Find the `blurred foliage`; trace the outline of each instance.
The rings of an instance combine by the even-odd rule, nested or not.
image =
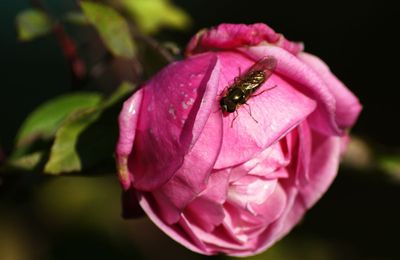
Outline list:
[[[69,11],[71,12],[67,12],[62,19],[72,24],[83,26],[81,25],[88,25],[89,23],[89,22],[85,15],[82,13],[78,11]]]
[[[88,169],[100,168],[105,162],[109,163],[113,161],[113,152],[118,132],[116,119],[122,102],[134,89],[133,84],[139,84],[141,79],[148,76],[165,64],[165,60],[171,61],[169,50],[146,34],[158,32],[162,28],[184,29],[189,25],[190,20],[187,14],[167,0],[132,1],[128,0],[111,1],[79,1],[76,8],[66,10],[62,13],[54,14],[45,1],[30,1],[32,8],[26,9],[18,14],[16,20],[19,40],[27,41],[52,32],[69,64],[73,81],[71,89],[79,91],[62,95],[44,103],[28,115],[17,134],[14,149],[0,167],[0,171],[6,172],[15,171],[32,171],[41,173],[56,174],[72,172],[82,172]],[[87,32],[88,24],[94,27],[97,37],[91,36],[81,45],[80,34],[70,33],[64,23],[76,24],[76,30]],[[115,85],[128,79],[132,82],[124,82],[118,89]],[[131,67],[123,70],[118,64]],[[114,90],[113,94],[109,95],[110,90]],[[141,54],[136,56],[140,48]]]
[[[23,171],[31,171],[35,170],[36,166],[39,165],[42,160],[44,155],[44,151],[38,150],[40,151],[36,151],[20,155],[21,156],[16,156],[15,154],[10,158],[0,170],[4,172],[10,171],[11,169],[15,169]],[[20,152],[20,149],[15,152]]]
[[[376,145],[374,146],[371,141],[368,141],[358,136],[353,135],[350,139],[347,149],[342,159],[342,165],[355,169],[364,173],[372,173],[381,172],[387,176],[384,177],[389,177],[398,182],[400,181],[400,153],[396,151],[383,151]]]
[[[120,3],[124,9],[128,12],[130,16],[137,24],[138,28],[144,32],[144,33],[153,34],[157,32],[164,27],[168,28],[181,29],[185,29],[190,25],[191,21],[190,17],[181,9],[175,6],[168,0],[120,0]]]
[[[126,98],[127,94],[131,94],[134,88],[130,83],[124,83],[112,96],[100,103],[95,107],[76,110],[69,115],[58,129],[55,136],[55,140],[52,146],[48,162],[45,164],[44,173],[57,174],[83,170],[83,161],[86,161],[86,166],[92,166],[97,162],[104,160],[104,153],[111,157],[116,139],[115,136],[116,129],[104,126],[103,127],[97,126],[91,134],[81,135],[86,130],[102,116],[104,111]],[[91,147],[85,151],[79,151],[79,146],[84,147]],[[113,114],[114,125],[116,125],[116,118],[118,118],[118,114]],[[109,131],[114,129],[114,133]],[[78,142],[83,143],[85,144],[78,144]]]
[[[364,169],[371,168],[374,163],[374,157],[372,149],[365,140],[357,136],[353,135],[349,140],[346,151],[342,159],[342,163],[354,168],[359,169]]]
[[[101,101],[102,97],[99,93],[80,92],[68,94],[55,98],[41,105],[28,116],[22,125],[17,136],[16,143],[17,147],[27,146],[39,138],[46,139],[53,137],[56,131],[65,118],[74,111],[94,107]]]
[[[133,58],[136,50],[134,43],[130,34],[128,23],[126,21],[118,12],[111,8],[106,5],[101,4],[92,2],[82,1],[80,5],[81,5],[83,11],[89,21],[97,30],[103,40],[105,44],[114,55],[123,57],[128,58]]]
[[[22,11],[17,17],[16,20],[18,33],[18,37],[20,41],[27,41],[32,40],[38,37],[46,34],[50,32],[52,28],[53,24],[51,20],[45,12],[41,10],[32,8],[27,10]]]
[[[23,125],[18,136],[16,150],[3,167],[3,171],[18,170],[28,171],[36,169],[40,170],[45,163],[43,173],[56,174],[81,171],[85,167],[92,167],[100,162],[112,160],[112,155],[117,133],[117,119],[121,102],[135,89],[131,83],[125,82],[110,96],[106,98],[97,93],[77,92],[56,98],[42,105],[29,116]],[[38,147],[37,142],[50,141],[43,144]]]
[[[400,154],[394,154],[396,155],[392,155],[382,156],[379,161],[380,163],[381,168],[383,171],[388,173],[398,181],[400,181]]]

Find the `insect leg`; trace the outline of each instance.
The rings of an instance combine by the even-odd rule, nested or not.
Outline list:
[[[273,89],[277,87],[279,85],[276,85],[267,89],[265,89],[259,93],[255,94],[252,94],[251,97],[255,97],[260,95],[265,92]]]
[[[244,103],[244,106],[245,104],[248,108],[248,111],[246,108],[246,110],[254,121],[257,123],[259,122],[253,117],[251,111],[251,107],[247,104],[249,103]]]
[[[233,113],[235,113],[235,115],[232,121],[231,122],[231,129],[233,127],[233,123],[236,119],[238,116],[238,111],[237,110]]]
[[[237,74],[239,75],[234,78],[234,82],[235,84],[239,82],[240,82],[241,78],[241,69],[242,68],[238,67],[239,74]]]

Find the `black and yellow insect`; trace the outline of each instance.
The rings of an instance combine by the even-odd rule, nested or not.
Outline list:
[[[242,105],[246,103],[249,98],[253,96],[252,94],[259,89],[262,85],[272,74],[276,67],[277,62],[275,58],[271,56],[266,56],[258,61],[253,65],[244,73],[235,78],[233,84],[229,86],[222,98],[220,100],[220,106],[223,112],[227,113],[231,113],[236,112],[237,114],[237,109]]]

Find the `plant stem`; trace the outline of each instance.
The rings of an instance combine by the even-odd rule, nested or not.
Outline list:
[[[169,63],[170,63],[176,60],[175,59],[173,55],[156,40],[150,36],[142,34],[136,30],[132,30],[133,34],[135,38],[142,41],[159,53],[161,57],[162,57]]]
[[[46,7],[41,0],[29,0],[30,4],[34,7],[39,9],[46,13],[54,23],[52,31],[62,51],[64,56],[68,62],[71,73],[72,79],[72,89],[80,89],[84,84],[87,72],[85,63],[80,57],[78,51],[77,45],[74,40],[65,30],[63,26],[57,19],[52,16],[50,11]]]

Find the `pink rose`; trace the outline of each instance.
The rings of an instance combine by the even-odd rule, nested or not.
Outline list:
[[[302,44],[291,42],[264,24],[222,24],[217,27],[199,32],[190,42],[187,49],[187,58],[169,65],[152,78],[125,103],[119,118],[120,132],[116,153],[120,181],[123,187],[125,214],[131,216],[137,202],[151,220],[168,235],[191,250],[208,255],[222,253],[238,256],[245,256],[259,253],[272,245],[291,230],[329,187],[337,172],[340,156],[346,146],[347,130],[354,124],[361,109],[359,101],[330,71],[328,67],[318,58],[302,51]],[[250,96],[246,105],[238,106],[235,113],[223,113],[219,103],[237,76],[246,74],[249,68],[266,56],[276,60],[276,67],[271,68],[272,74],[256,92]]]

